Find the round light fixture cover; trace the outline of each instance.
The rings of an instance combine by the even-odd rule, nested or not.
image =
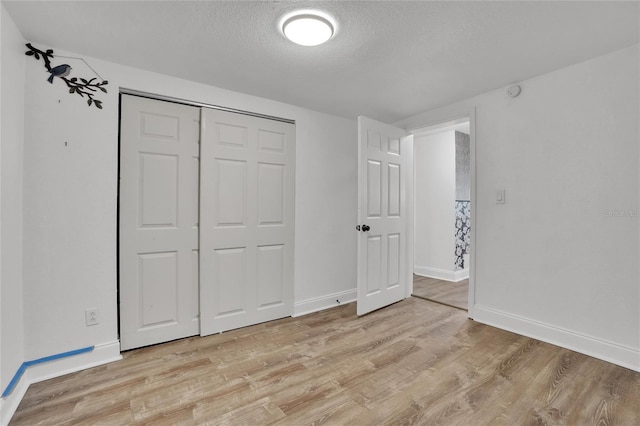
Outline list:
[[[319,15],[308,13],[302,13],[297,15],[292,16],[285,20],[282,26],[282,31],[286,38],[295,43],[304,46],[316,46],[326,42],[334,35],[334,25],[327,19]]]

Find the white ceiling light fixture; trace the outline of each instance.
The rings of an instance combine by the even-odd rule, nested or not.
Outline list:
[[[295,43],[304,46],[316,46],[324,43],[331,39],[335,33],[335,25],[329,17],[314,11],[300,11],[286,17],[282,20],[281,29],[286,38]]]

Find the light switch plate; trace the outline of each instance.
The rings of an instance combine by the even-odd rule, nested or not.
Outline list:
[[[503,188],[502,190],[498,190],[496,194],[496,204],[505,204],[505,191]]]

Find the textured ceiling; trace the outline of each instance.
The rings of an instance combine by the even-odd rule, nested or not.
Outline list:
[[[638,2],[546,1],[522,2],[460,1],[199,1],[82,1],[2,1],[4,5],[28,41],[182,78],[347,117],[366,115],[388,123],[431,109],[638,43],[640,10]],[[332,41],[318,47],[301,47],[288,42],[278,30],[278,21],[288,12],[302,8],[318,9],[330,13],[339,25]]]

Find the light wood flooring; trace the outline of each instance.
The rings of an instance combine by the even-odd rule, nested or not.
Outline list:
[[[465,310],[468,310],[468,296],[469,280],[467,279],[457,282],[452,282],[433,278],[414,275],[413,286],[413,295],[425,299],[441,303]]]
[[[204,338],[195,337],[124,353],[124,360],[31,385],[10,425],[273,425],[546,425],[640,425],[640,374],[596,359],[469,320],[464,311],[416,298],[410,298],[360,318],[351,304],[297,318],[289,318]]]

